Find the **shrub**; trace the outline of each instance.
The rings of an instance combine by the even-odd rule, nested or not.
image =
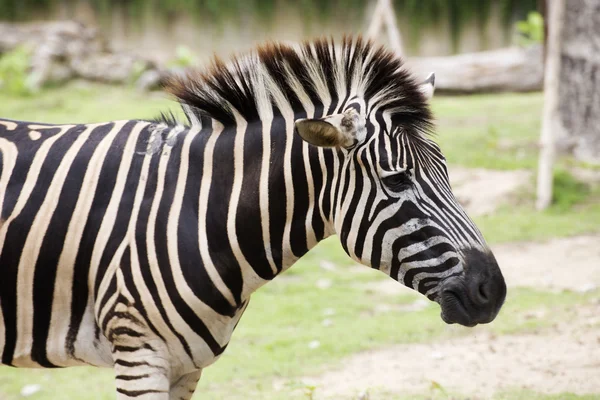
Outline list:
[[[0,56],[0,91],[13,95],[22,96],[30,95],[35,91],[33,79],[34,78],[30,72],[31,51],[25,47],[19,47],[5,53]]]
[[[535,44],[541,44],[544,40],[544,20],[541,14],[535,11],[531,11],[525,21],[519,21],[516,26],[518,34],[517,42],[522,46],[529,46]]]

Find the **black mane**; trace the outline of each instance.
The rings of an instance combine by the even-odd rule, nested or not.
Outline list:
[[[380,111],[389,114],[393,122],[407,131],[418,135],[431,132],[432,118],[427,102],[414,79],[406,69],[402,60],[392,52],[360,38],[345,37],[337,47],[332,39],[322,39],[306,42],[297,47],[279,43],[268,43],[244,55],[234,57],[228,64],[217,57],[206,71],[192,70],[181,76],[169,76],[163,82],[164,88],[178,99],[190,121],[199,120],[202,116],[213,118],[226,125],[235,123],[236,114],[247,121],[259,120],[263,111],[268,109],[277,111],[283,99],[292,110],[304,109],[302,100],[307,98],[315,105],[323,104],[327,98],[334,102],[349,92],[363,98],[371,110],[376,105]]]

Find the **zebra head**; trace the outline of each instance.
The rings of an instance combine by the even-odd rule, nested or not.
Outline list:
[[[298,134],[307,142],[315,146],[333,148],[340,158],[334,188],[333,230],[337,233],[346,252],[359,262],[381,270],[393,278],[441,304],[443,321],[468,326],[492,322],[505,300],[506,286],[497,263],[478,229],[467,215],[452,193],[445,158],[437,144],[427,134],[432,125],[428,103],[434,88],[434,74],[418,85],[405,71],[367,64],[363,68],[367,76],[366,91],[356,93],[338,106],[336,112],[321,118],[298,119],[295,124]]]
[[[444,156],[430,136],[433,125],[428,103],[434,88],[433,74],[419,85],[395,54],[362,39],[346,37],[338,47],[333,40],[321,39],[296,46],[268,44],[227,64],[217,60],[207,72],[170,80],[168,88],[182,103],[192,126],[208,116],[230,127],[244,120],[263,152],[270,157],[263,165],[269,172],[260,184],[271,208],[263,211],[272,227],[267,251],[273,255],[277,271],[283,270],[329,233],[337,233],[346,252],[355,260],[378,269],[441,304],[443,320],[467,325],[489,322],[495,317],[505,298],[506,288],[502,275],[493,256],[479,231],[452,195]],[[256,209],[255,202],[248,203],[248,209]]]

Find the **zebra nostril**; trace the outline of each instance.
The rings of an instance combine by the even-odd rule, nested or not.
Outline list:
[[[488,303],[490,299],[490,283],[489,281],[485,281],[480,284],[479,283],[478,298],[478,302],[483,305],[484,305]]]

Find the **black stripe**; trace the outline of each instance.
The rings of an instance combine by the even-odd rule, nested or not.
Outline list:
[[[405,285],[412,288],[412,283],[416,275],[420,273],[442,273],[447,271],[459,264],[460,260],[456,257],[451,257],[439,265],[431,267],[411,268],[405,272],[403,279]]]
[[[0,305],[3,311],[5,328],[5,343],[2,356],[2,364],[12,365],[12,361],[17,339],[16,325],[17,321],[17,287],[18,267],[22,251],[31,227],[36,216],[46,196],[49,187],[64,153],[70,146],[72,139],[69,134],[81,130],[81,127],[76,127],[57,140],[49,150],[36,181],[33,191],[29,197],[21,213],[15,217],[8,229],[0,257],[0,265],[2,269],[2,280],[0,280]],[[14,182],[13,183],[21,186],[24,182]]]
[[[379,269],[380,267],[383,239],[384,235],[391,229],[395,228],[412,218],[421,218],[425,216],[415,205],[409,202],[404,202],[399,208],[394,215],[381,223],[373,237],[373,246],[371,256],[371,264],[372,268]],[[415,241],[410,241],[402,246],[398,248],[404,248]],[[417,239],[416,241],[421,241],[427,238],[423,236],[421,239]],[[396,279],[397,275],[389,275]],[[396,262],[396,257],[391,261]]]
[[[319,202],[319,194],[324,189],[323,174],[320,163],[318,154],[319,150],[313,146],[309,146],[309,159],[310,171],[312,178],[314,190],[313,211],[311,226],[314,231],[317,242],[318,241],[322,240],[324,236],[324,222],[319,211],[320,207]]]
[[[15,130],[2,132],[2,137],[12,142],[16,145],[18,153],[16,161],[6,188],[1,218],[6,219],[12,212],[21,193],[22,188],[31,167],[31,163],[39,149],[46,140],[51,138],[60,132],[61,126],[52,127],[52,129],[43,129],[41,138],[35,142],[30,139],[28,134],[30,130],[27,126],[29,123],[23,122],[19,122]]]
[[[287,198],[284,171],[284,158],[286,142],[289,138],[281,134],[286,128],[285,120],[280,116],[275,118],[272,124],[270,133],[271,147],[268,188],[269,198],[269,220],[270,242],[273,260],[279,271],[281,270],[283,257],[283,244],[282,240],[286,221],[286,206]]]
[[[267,136],[263,139],[262,130],[262,123],[258,122],[249,125],[244,139],[243,160],[243,177],[239,201],[236,212],[236,231],[240,248],[245,258],[260,278],[268,280],[273,278],[274,274],[267,258],[263,236],[262,223],[260,209],[260,191],[259,184],[262,167],[263,151],[263,140],[268,140]]]
[[[67,351],[73,358],[75,353],[75,342],[87,307],[89,294],[88,277],[93,248],[115,186],[119,166],[121,162],[126,141],[137,122],[131,121],[123,126],[109,147],[107,154],[100,171],[97,187],[90,209],[91,211],[87,219],[76,258],[73,279],[71,286],[72,295],[69,330],[67,335],[66,346]],[[99,327],[96,327],[96,337],[98,340],[100,334]]]
[[[108,240],[102,254],[96,275],[94,292],[97,293],[103,278],[119,247],[123,241],[128,230],[130,218],[134,207],[134,202],[137,190],[139,185],[145,185],[146,182],[140,179],[148,140],[152,132],[151,127],[146,126],[139,135],[126,179],[123,193],[120,199],[115,221],[119,222],[114,224]],[[118,165],[112,167],[118,170]],[[124,135],[120,132],[119,136]],[[126,136],[123,140],[127,140]]]
[[[156,366],[145,361],[134,361],[136,362],[130,361],[126,361],[121,359],[117,359],[116,361],[115,359],[114,365],[118,365],[126,367],[139,367],[141,366],[156,367]]]
[[[125,395],[129,397],[137,397],[149,394],[160,393],[167,393],[167,391],[161,390],[150,389],[142,390],[136,390],[132,391],[119,388],[117,388],[117,392],[118,392]]]
[[[218,136],[214,147],[212,165],[212,176],[208,198],[208,208],[206,216],[206,230],[210,233],[207,238],[210,257],[222,279],[232,293],[236,304],[240,304],[243,282],[241,270],[231,247],[228,235],[227,227],[228,207],[231,201],[233,179],[235,174],[233,156],[236,127],[234,126],[223,130]]]
[[[138,380],[142,379],[147,378],[151,375],[147,374],[137,375],[124,375],[118,374],[120,375],[116,375],[115,379],[118,380],[130,381],[134,380]]]
[[[54,291],[56,280],[56,275],[59,259],[65,243],[65,239],[77,201],[80,195],[80,191],[91,156],[105,135],[113,128],[113,124],[108,124],[104,126],[94,128],[74,159],[64,182],[63,187],[59,195],[57,206],[51,218],[40,250],[40,254],[35,267],[33,298],[33,332],[32,359],[45,367],[54,367],[47,357],[46,342],[49,336]]]
[[[304,164],[303,150],[303,141],[299,135],[293,135],[292,142],[291,157],[291,162],[293,194],[293,207],[290,234],[291,249],[294,255],[299,258],[308,251],[306,231],[306,221],[309,205],[307,176]]]

